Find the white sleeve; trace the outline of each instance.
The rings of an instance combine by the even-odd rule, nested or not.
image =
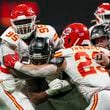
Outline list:
[[[37,27],[37,33],[36,31],[37,36],[43,37],[47,37],[51,40],[50,41],[54,46],[54,48],[58,48],[58,47],[60,43],[60,39],[55,29],[55,28],[50,25],[37,25],[38,29]],[[41,30],[45,30],[46,28],[48,31],[41,32]]]

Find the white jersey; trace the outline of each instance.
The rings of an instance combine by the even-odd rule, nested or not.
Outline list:
[[[51,43],[53,44],[54,48],[57,48],[59,46],[59,42],[60,38],[59,38],[57,33],[56,32],[56,31],[53,27],[49,25],[45,25],[39,24],[38,26],[37,24],[36,31],[37,36],[42,37],[48,37],[49,38]]]
[[[1,36],[1,38],[9,43],[9,44],[17,46],[17,50],[21,58],[24,57],[29,56],[28,47],[28,46],[15,32],[12,27],[9,27]],[[60,38],[59,38],[57,33],[56,32],[56,31],[52,26],[48,25],[42,25],[38,24],[40,25],[36,25],[36,36],[43,37],[47,37],[49,38],[51,43],[53,44],[54,48],[58,48],[59,46]],[[5,55],[9,53],[11,54],[10,50],[11,52],[12,50],[8,48],[5,48],[4,53],[1,54]],[[12,54],[14,52],[13,50]]]
[[[2,39],[6,41],[10,44],[18,46],[17,47],[17,49],[21,57],[22,56],[28,56],[28,45],[21,39],[20,38],[15,32],[12,27],[9,27],[1,36]],[[58,37],[58,33],[57,35],[56,31],[52,26],[48,25],[42,25],[38,24],[40,25],[36,25],[36,36],[41,37],[48,37],[49,38],[51,43],[53,44],[54,48],[58,48],[60,45],[59,46],[60,38]]]
[[[8,71],[7,67],[4,66],[3,60],[3,56],[9,54],[14,54],[14,50],[10,47],[16,46],[17,48],[17,50],[22,60],[22,56],[23,57],[29,56],[28,47],[28,46],[20,37],[17,33],[16,34],[12,27],[9,27],[1,36],[2,41],[0,45],[0,81],[5,81],[4,86],[9,86],[9,91],[12,91],[16,89],[15,85],[13,85],[14,79],[13,75]],[[17,93],[15,92],[17,91],[13,92],[14,102],[13,101],[10,97],[8,99],[7,96],[8,96],[4,91],[4,88],[1,87],[1,84],[0,86],[0,90],[2,90],[3,89],[3,93],[4,94],[0,95],[0,99],[3,99],[5,103],[9,106],[10,110],[14,110],[18,108],[17,107],[22,106],[20,107],[24,110],[34,110],[34,109],[31,104],[30,101],[26,98],[25,98],[26,100],[22,103],[22,101],[24,97],[24,95],[15,95],[14,97],[14,93]],[[50,26],[46,25],[38,25],[36,28],[36,32],[37,36],[42,37],[48,37],[53,45],[54,45],[54,48],[57,48],[57,46],[59,43],[59,39],[57,34],[54,28]],[[20,105],[16,107],[16,103],[15,105],[14,103],[15,101]],[[19,90],[18,93],[18,94],[22,94]],[[28,108],[25,105],[28,105],[29,105]],[[13,106],[10,104],[11,102],[13,105]],[[12,79],[11,81],[9,80]],[[27,61],[26,63],[28,63]],[[26,104],[24,105],[22,104],[24,104]],[[10,95],[11,97],[11,94]]]
[[[7,67],[4,66],[3,57],[5,55],[9,54],[13,54],[14,52],[14,50],[12,48],[16,46],[17,48],[17,50],[21,58],[24,57],[28,56],[29,54],[28,50],[28,46],[13,29],[12,27],[9,27],[1,36],[2,41],[0,45],[0,81],[4,82],[2,83],[4,84],[0,83],[0,91],[2,91],[0,97],[1,100],[8,106],[10,110],[35,110],[31,103],[25,95],[20,91],[16,90],[16,88],[14,84],[13,86],[14,80],[15,82],[13,75],[8,71]],[[53,44],[54,48],[56,48],[59,43],[59,39],[57,34],[54,28],[50,26],[46,25],[39,25],[37,26],[36,27],[36,32],[37,36],[42,37],[47,37],[49,38],[51,43]],[[12,93],[9,91],[13,91]],[[28,106],[28,107],[26,106],[27,104]],[[3,87],[1,86],[5,86]]]
[[[7,43],[8,42],[4,42],[4,41],[0,43],[0,93],[1,91],[0,96],[0,100],[4,102],[8,107],[11,110],[35,110],[32,104],[28,99],[27,96],[24,95],[21,91],[16,89],[16,82],[17,84],[16,80],[7,68],[7,67],[4,66],[3,60],[3,56],[7,54],[13,54],[14,52],[15,51],[11,49]],[[22,82],[22,80],[21,82],[19,78],[19,82],[23,83]],[[28,106],[28,107],[26,106],[27,104]]]
[[[73,46],[72,48],[59,50],[60,51],[56,52],[55,57],[65,57],[67,64],[66,69],[65,67],[65,72],[70,76],[75,83],[82,94],[88,99],[92,96],[94,92],[99,91],[105,88],[110,89],[110,79],[109,74],[105,68],[106,67],[100,66],[102,65],[97,64],[94,58],[94,55],[102,51],[109,55],[110,55],[110,52],[107,50],[103,49],[99,47],[89,46]]]

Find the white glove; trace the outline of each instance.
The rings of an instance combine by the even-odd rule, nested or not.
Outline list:
[[[45,92],[49,95],[51,96],[59,93],[60,92],[64,92],[70,89],[71,87],[69,83],[65,80],[56,79],[52,81],[49,83],[49,90],[48,88]]]
[[[59,91],[61,92],[65,92],[71,89],[72,89],[72,87],[69,83],[69,82],[65,80],[61,80],[63,86],[62,87]]]

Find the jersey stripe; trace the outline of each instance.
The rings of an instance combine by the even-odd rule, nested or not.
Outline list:
[[[56,41],[58,37],[57,33],[55,33],[54,36],[54,41]]]
[[[90,110],[95,110],[98,102],[98,94],[95,94],[94,97],[94,102]]]
[[[23,106],[20,106],[12,94],[11,94],[7,91],[5,91],[6,95],[10,98],[17,108],[17,110],[25,110],[21,107]]]
[[[62,56],[62,52],[58,52],[56,53],[55,53],[54,57],[57,57],[55,58],[60,57]]]

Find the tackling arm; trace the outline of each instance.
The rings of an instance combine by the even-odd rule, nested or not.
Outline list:
[[[13,68],[21,72],[22,72],[27,75],[35,77],[43,77],[48,75],[60,73],[57,71],[57,66],[53,64],[47,64],[39,65],[27,64],[23,64],[19,62],[19,56],[16,52],[15,54],[9,54],[4,56],[4,64],[6,67]]]
[[[57,72],[57,66],[52,64],[48,64],[38,65],[29,64],[31,65],[22,65],[20,69],[18,70],[30,76],[37,77],[44,77],[48,75],[56,74]],[[15,69],[16,69],[16,68],[15,67]]]
[[[56,78],[57,79],[55,79],[49,83],[49,88],[46,90],[42,92],[30,92],[27,94],[31,102],[33,102],[35,104],[39,104],[47,100],[49,96],[50,97],[53,96],[61,92],[65,92],[71,90],[72,88],[70,84],[65,80],[61,80]]]

